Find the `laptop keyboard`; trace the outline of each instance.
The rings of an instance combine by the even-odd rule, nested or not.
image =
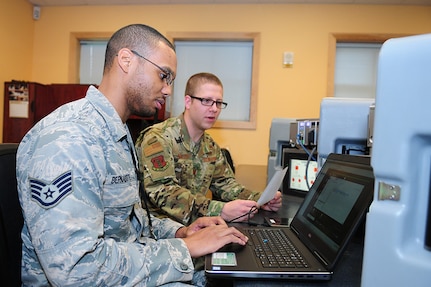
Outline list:
[[[307,268],[308,264],[281,229],[247,229],[249,237],[253,244],[255,253],[258,259],[260,260],[263,267],[274,268]]]

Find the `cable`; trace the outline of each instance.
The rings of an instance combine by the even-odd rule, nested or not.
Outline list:
[[[248,223],[250,223],[251,215],[255,211],[258,209],[256,206],[252,206],[254,207],[251,207],[249,211],[246,213],[235,218],[231,220],[226,222],[227,223],[235,223],[235,221],[243,217],[248,216]]]
[[[297,141],[298,143],[301,147],[311,158],[312,159],[315,161],[317,160],[314,158],[312,153],[310,153],[310,152],[303,144],[300,139],[300,134],[297,134]]]
[[[314,147],[309,155],[307,160],[305,172],[305,178],[308,190],[310,190],[310,186],[308,178],[308,170],[310,162],[311,162],[312,156],[314,153],[316,149],[316,147]]]
[[[308,179],[308,168],[311,160],[316,161],[316,160],[313,155],[316,149],[316,145],[315,148],[314,146],[311,152],[304,146],[300,139],[300,134],[297,134],[297,141],[298,143],[301,147],[308,155],[305,172],[305,177],[306,183],[308,190],[310,189],[310,185]]]

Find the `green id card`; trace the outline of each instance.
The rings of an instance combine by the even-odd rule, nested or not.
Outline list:
[[[237,264],[236,257],[235,253],[231,252],[217,252],[212,254],[212,265],[227,266],[236,266]]]

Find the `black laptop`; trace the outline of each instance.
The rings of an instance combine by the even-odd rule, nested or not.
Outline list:
[[[303,201],[292,221],[289,228],[279,227],[249,226],[245,225],[238,228],[250,238],[245,247],[236,251],[220,251],[207,255],[205,259],[205,268],[206,276],[210,278],[258,278],[304,280],[331,280],[334,269],[349,241],[364,217],[373,199],[374,179],[369,156],[330,154],[326,160],[317,177]],[[292,246],[297,250],[290,253]]]

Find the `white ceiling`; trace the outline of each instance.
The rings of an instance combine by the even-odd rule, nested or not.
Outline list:
[[[259,4],[363,4],[386,5],[420,5],[431,6],[431,0],[28,0],[31,4],[38,6],[74,6],[107,5],[138,5],[161,4],[254,4],[252,3]]]

